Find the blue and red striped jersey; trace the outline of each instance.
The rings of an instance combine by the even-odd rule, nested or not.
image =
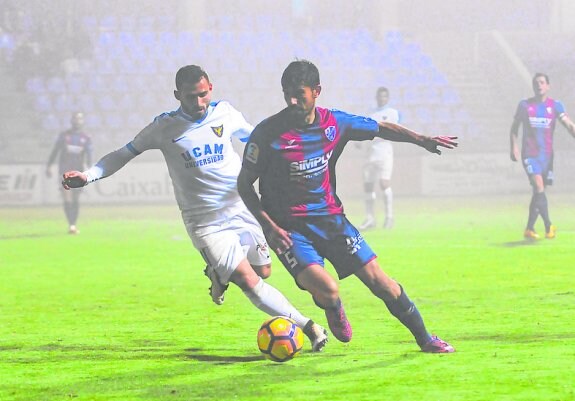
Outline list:
[[[562,103],[548,97],[544,102],[539,102],[534,98],[530,98],[521,101],[518,105],[515,115],[515,119],[521,122],[523,126],[522,158],[530,158],[540,156],[550,156],[553,152],[553,136],[557,120],[566,112]]]
[[[350,114],[340,111],[316,107],[316,117],[314,123],[303,128],[296,128],[290,119],[288,109],[283,110],[277,114],[261,122],[254,130],[244,152],[243,166],[258,175],[262,207],[274,219],[279,222],[286,221],[290,217],[316,216],[342,214],[343,206],[336,193],[336,180],[335,169],[336,163],[344,147],[349,140],[371,140],[378,134],[378,123],[370,118]]]

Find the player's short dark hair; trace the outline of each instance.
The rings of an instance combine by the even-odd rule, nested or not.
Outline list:
[[[545,78],[547,84],[551,83],[550,82],[548,75],[544,73],[538,72],[534,75],[534,76],[532,80],[532,84],[534,85],[539,77],[541,77]]]
[[[320,85],[319,69],[311,62],[303,59],[291,62],[284,71],[281,78],[281,84],[284,89],[289,86],[303,85],[309,87],[315,87]]]
[[[389,89],[387,87],[381,86],[380,88],[379,86],[376,92],[377,96],[378,95],[382,92],[385,92],[389,94]]]
[[[184,83],[188,83],[195,84],[205,77],[209,83],[209,78],[207,73],[199,66],[195,65],[188,65],[183,67],[182,67],[177,71],[175,79],[176,89],[180,90]]]

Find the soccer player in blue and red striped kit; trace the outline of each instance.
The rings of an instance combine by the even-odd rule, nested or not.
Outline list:
[[[335,173],[336,162],[347,142],[351,140],[371,140],[378,137],[394,141],[414,143],[433,153],[440,153],[438,147],[453,148],[457,146],[456,137],[447,136],[431,137],[420,135],[402,126],[387,122],[379,123],[372,119],[339,111],[316,107],[315,102],[321,91],[319,72],[314,64],[306,60],[291,62],[283,73],[281,82],[287,107],[275,115],[261,122],[254,130],[245,148],[243,164],[238,180],[238,190],[247,207],[261,224],[269,244],[300,287],[311,294],[316,304],[325,311],[329,326],[335,337],[344,343],[351,340],[352,330],[339,295],[338,283],[324,269],[324,259],[328,259],[334,267],[340,280],[354,274],[379,298],[384,302],[391,314],[410,330],[423,352],[446,353],[455,351],[452,346],[428,332],[418,310],[399,283],[390,278],[379,266],[375,254],[358,231],[345,217],[342,204],[335,191],[336,180]],[[253,186],[258,178],[261,200]]]
[[[553,176],[553,136],[557,120],[575,137],[575,125],[567,115],[562,103],[549,97],[548,92],[550,88],[549,76],[542,73],[536,73],[532,80],[534,96],[523,100],[518,104],[510,132],[510,156],[512,161],[522,160],[523,166],[528,176],[532,189],[532,196],[529,208],[528,220],[524,233],[524,238],[530,240],[538,240],[540,235],[536,233],[534,226],[539,214],[543,218],[545,229],[545,237],[550,240],[556,237],[556,228],[552,223],[549,215],[547,198],[545,192],[546,186],[552,184]],[[518,141],[519,125],[523,125],[523,132],[521,156]]]
[[[84,114],[81,112],[73,112],[71,119],[71,127],[60,134],[55,142],[47,163],[46,170],[46,175],[49,179],[52,175],[51,170],[51,166],[58,157],[58,163],[59,175],[71,170],[82,170],[92,163],[92,142],[91,137],[84,132]],[[74,235],[79,233],[77,226],[77,220],[79,215],[80,205],[79,197],[82,191],[76,191],[72,192],[61,190],[62,194],[64,210],[69,226],[68,233]]]

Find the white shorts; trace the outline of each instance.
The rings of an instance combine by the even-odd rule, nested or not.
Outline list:
[[[262,266],[271,263],[271,259],[266,240],[259,223],[248,210],[245,209],[221,224],[198,227],[189,222],[183,221],[194,246],[200,253],[207,264],[213,267],[219,277],[221,283],[225,285],[229,282],[231,274],[246,256],[250,264],[254,266]]]
[[[376,183],[379,179],[386,180],[390,180],[392,176],[393,166],[393,148],[390,142],[383,141],[383,143],[379,143],[376,151],[372,148],[372,153],[364,166],[363,173],[364,183]]]

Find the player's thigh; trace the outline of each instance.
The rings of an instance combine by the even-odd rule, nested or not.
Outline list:
[[[246,258],[244,249],[240,241],[239,235],[233,230],[225,229],[214,231],[209,231],[206,228],[194,230],[188,229],[188,233],[194,246],[200,253],[206,264],[212,266],[218,275],[223,285],[229,282],[231,275],[241,262]]]
[[[380,170],[379,163],[377,162],[369,162],[364,165],[362,173],[363,175],[363,180],[364,184],[372,185],[377,182],[379,178]]]
[[[260,280],[260,276],[257,274],[249,263],[247,259],[244,258],[234,270],[231,275],[229,280],[239,286],[243,291],[247,291],[254,288]]]
[[[330,297],[337,298],[339,289],[336,280],[325,270],[323,266],[316,264],[308,266],[297,275],[296,281],[299,287],[309,291],[316,299]]]
[[[375,254],[358,230],[349,222],[345,216],[341,215],[337,216],[330,216],[331,223],[323,227],[323,229],[327,235],[325,240],[318,241],[318,250],[324,257],[330,261],[337,273],[339,278],[342,279],[354,274],[360,269],[372,260],[376,258]]]
[[[233,228],[239,236],[241,245],[246,251],[246,257],[253,268],[261,275],[268,271],[271,263],[271,258],[267,242],[260,225],[250,212],[246,210],[234,217],[233,224]]]
[[[301,232],[292,230],[289,234],[292,241],[292,246],[286,251],[277,255],[280,261],[296,281],[299,275],[310,266],[318,265],[323,269],[324,263],[324,258],[319,254],[314,245],[313,241]]]
[[[385,146],[386,145],[382,151],[383,157],[382,161],[379,164],[380,171],[379,172],[379,176],[381,180],[390,181],[392,176],[393,171],[394,157],[393,152],[393,148],[390,143],[385,142]]]
[[[528,176],[530,183],[534,189],[538,192],[543,192],[545,184],[544,183],[543,176],[548,170],[549,162],[546,158],[536,157],[534,158],[527,158],[523,159],[523,165],[526,172]]]
[[[76,199],[77,201],[79,194],[79,192],[75,192],[75,191],[79,191],[79,189],[73,189],[67,190],[63,188],[60,188],[61,193],[63,202],[68,203],[72,203]]]

